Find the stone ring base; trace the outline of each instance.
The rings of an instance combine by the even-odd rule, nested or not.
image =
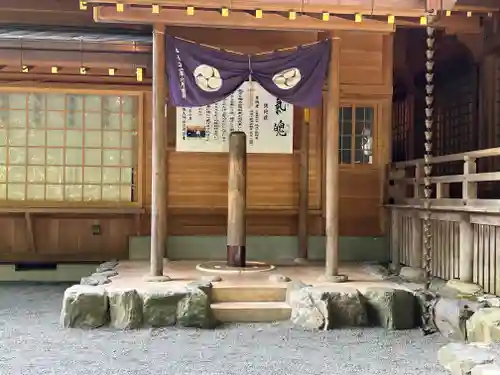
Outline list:
[[[275,265],[270,265],[262,262],[250,261],[246,261],[246,267],[232,267],[227,265],[227,262],[223,261],[211,261],[207,262],[201,263],[196,266],[197,270],[202,272],[222,274],[245,274],[267,272],[271,271],[275,269]]]
[[[341,283],[349,281],[347,275],[321,275],[318,279],[318,281],[322,282],[337,283]]]
[[[143,277],[143,281],[148,282],[166,282],[171,280],[172,279],[168,276],[164,275],[160,276],[155,276],[147,275]]]

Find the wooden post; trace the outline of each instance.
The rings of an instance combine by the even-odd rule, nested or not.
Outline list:
[[[229,142],[229,164],[228,187],[228,213],[227,236],[227,265],[231,267],[246,267],[246,179],[247,175],[246,134],[238,131],[230,133]]]
[[[166,100],[166,83],[165,60],[165,51],[166,47],[164,26],[155,25],[153,33],[153,84],[152,129],[152,202],[151,225],[151,245],[150,276],[152,281],[159,281],[169,279],[163,275],[163,259],[166,251],[167,239],[167,152],[166,145],[167,131],[165,122]]]
[[[464,215],[459,225],[459,236],[460,240],[459,249],[459,275],[461,281],[468,282],[473,282],[473,263],[474,257],[473,234],[473,226],[468,215]],[[464,162],[464,170],[463,172],[465,179],[462,185],[462,197],[465,203],[470,199],[477,199],[477,183],[472,182],[468,182],[467,176],[476,173],[476,163],[474,158],[465,157]]]
[[[423,264],[423,256],[422,258],[423,252],[423,243],[422,222],[418,211],[413,213],[411,218],[412,222],[412,243],[410,263],[411,267],[418,268],[422,268]]]
[[[304,118],[301,129],[300,160],[299,166],[300,170],[299,187],[299,201],[298,224],[298,242],[299,248],[297,261],[298,263],[307,261],[308,255],[308,218],[309,202],[308,198],[309,192],[309,134],[310,112],[309,107],[304,110]]]
[[[326,208],[325,212],[326,242],[326,259],[324,279],[331,282],[342,282],[347,280],[346,275],[339,275],[338,271],[339,265],[339,186],[339,119],[340,97],[340,38],[332,38],[332,44],[328,74],[328,87],[326,109],[327,107],[326,132],[326,140],[325,171],[326,175],[325,186],[325,202]]]
[[[391,268],[394,273],[399,273],[401,261],[400,263],[400,233],[399,220],[400,216],[399,214],[399,210],[392,208],[391,211],[391,229],[390,233],[391,237]]]

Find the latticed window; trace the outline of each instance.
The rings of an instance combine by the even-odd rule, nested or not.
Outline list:
[[[339,116],[339,124],[340,128],[339,135],[339,159],[342,164],[373,164],[373,142],[374,120],[375,112],[374,107],[360,106],[341,106]]]
[[[0,91],[0,200],[19,201],[52,201],[97,202],[101,201],[130,202],[135,200],[134,189],[136,166],[136,137],[138,125],[138,96],[104,95],[84,95],[69,93],[19,92],[4,92]]]

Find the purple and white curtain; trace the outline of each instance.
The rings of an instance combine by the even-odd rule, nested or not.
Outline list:
[[[300,46],[292,50],[280,51],[259,55],[241,55],[197,44],[176,38],[172,36],[167,36],[167,72],[169,80],[170,98],[171,105],[185,107],[195,107],[207,105],[223,100],[237,89],[245,81],[251,79],[257,82],[270,93],[280,99],[296,106],[305,107],[313,107],[321,105],[322,97],[322,91],[329,61],[331,44],[329,40],[322,41],[311,45]]]

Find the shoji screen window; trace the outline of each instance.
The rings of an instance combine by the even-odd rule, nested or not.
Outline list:
[[[131,202],[135,200],[135,182],[137,147],[136,137],[138,125],[138,97],[118,95],[81,95],[70,93],[0,92],[0,200],[19,201],[119,202]]]

